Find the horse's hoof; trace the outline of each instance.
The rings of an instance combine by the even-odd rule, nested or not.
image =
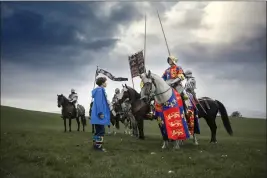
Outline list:
[[[210,144],[217,144],[217,141],[210,141]]]
[[[162,145],[161,149],[166,149],[168,147],[166,145]]]
[[[194,142],[194,145],[199,145],[199,143],[198,142]]]

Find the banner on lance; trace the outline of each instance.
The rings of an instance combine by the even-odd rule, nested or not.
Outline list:
[[[128,78],[120,77],[116,77],[114,76],[109,72],[105,70],[101,69],[97,69],[96,71],[96,75],[99,75],[100,73],[106,76],[110,79],[114,81],[128,81]]]
[[[143,51],[141,51],[131,56],[129,56],[129,62],[132,78],[136,77],[140,74],[144,73],[145,71],[144,60]]]

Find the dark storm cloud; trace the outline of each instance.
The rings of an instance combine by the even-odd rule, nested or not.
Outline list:
[[[254,38],[242,38],[234,42],[224,45],[223,44],[219,45],[209,44],[198,42],[183,44],[176,48],[179,55],[183,60],[186,65],[195,67],[204,74],[212,74],[218,79],[233,79],[244,82],[250,82],[252,81],[257,82],[266,80],[266,28],[264,29],[258,30],[258,34],[254,34]]]
[[[64,63],[64,67],[68,69],[68,64],[73,67],[71,58],[77,57],[81,53],[85,51],[90,51],[103,50],[103,48],[112,48],[118,40],[112,36],[117,34],[118,25],[127,25],[134,19],[142,17],[135,5],[127,3],[123,3],[112,11],[109,17],[101,18],[96,15],[99,12],[100,6],[104,4],[100,2],[17,2],[3,2],[4,13],[1,17],[2,23],[1,27],[2,35],[2,59],[17,63],[32,65],[49,65]]]

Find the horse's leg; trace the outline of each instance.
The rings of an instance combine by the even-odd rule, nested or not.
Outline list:
[[[71,132],[71,120],[73,119],[69,118],[69,132]]]
[[[217,143],[216,134],[217,130],[217,126],[215,121],[216,117],[213,117],[211,121],[212,129],[212,135],[211,142],[213,143]]]
[[[79,117],[76,117],[77,124],[78,126],[77,131],[80,131],[80,124]]]
[[[196,135],[197,134],[193,134],[193,143],[196,145],[198,145],[198,141]]]
[[[92,124],[92,134],[96,133],[95,132],[95,126],[96,125]]]
[[[144,140],[145,138],[143,129],[144,123],[144,122],[143,118],[140,117],[139,119],[138,117],[137,124],[139,132],[139,139]]]
[[[116,127],[117,126],[113,125],[113,134],[116,135]]]
[[[63,117],[64,123],[64,132],[66,132],[66,119],[67,118]]]
[[[108,125],[108,135],[112,134],[111,133],[110,129],[110,125]]]
[[[82,117],[83,129],[83,133],[85,130],[86,120],[85,115]]]
[[[217,127],[215,121],[214,123],[215,119],[214,118],[214,122],[211,118],[212,117],[205,117],[205,119],[207,123],[210,128],[211,134],[211,138],[210,143],[216,143],[217,142],[216,139],[216,133]]]
[[[127,128],[128,124],[127,120],[124,120],[123,125],[124,123],[124,134],[127,134]]]

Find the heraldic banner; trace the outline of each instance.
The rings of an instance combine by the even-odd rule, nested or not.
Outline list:
[[[101,69],[97,69],[96,74],[97,75],[101,74],[100,73],[106,76],[111,80],[116,81],[128,81],[128,78],[118,77],[114,77],[111,73],[106,71],[106,70]]]
[[[131,56],[129,56],[129,62],[132,78],[136,77],[140,74],[144,73],[145,71],[144,60],[143,51],[141,51]]]

